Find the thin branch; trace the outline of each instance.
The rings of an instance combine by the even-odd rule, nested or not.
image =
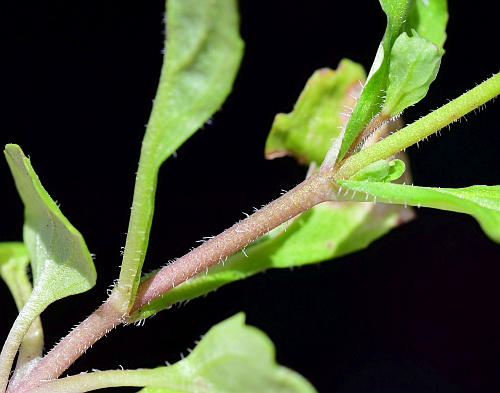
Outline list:
[[[161,387],[165,388],[169,381],[164,378],[158,378],[158,374],[156,370],[144,369],[136,370],[116,370],[98,371],[70,376],[48,382],[38,388],[32,389],[31,393],[63,393],[67,392],[80,393],[101,389],[116,387],[123,387],[127,386],[132,387]],[[171,383],[175,386],[175,380]]]
[[[334,179],[347,179],[363,168],[374,162],[382,159],[386,159],[403,150],[456,121],[461,117],[483,105],[500,94],[500,74],[496,74],[487,80],[436,110],[432,112],[377,143],[347,158],[336,174]]]

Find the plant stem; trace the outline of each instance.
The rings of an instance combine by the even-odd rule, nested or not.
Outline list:
[[[40,308],[43,309],[37,302],[37,298],[33,295],[27,301],[15,320],[6,340],[5,341],[0,356],[0,392],[5,391],[9,380],[9,376],[16,354],[25,334],[32,323],[40,313]]]
[[[347,158],[334,177],[336,180],[347,179],[363,168],[376,161],[388,158],[425,138],[448,125],[456,121],[461,117],[483,105],[500,94],[500,73],[495,75],[469,91],[438,109],[402,129],[377,143]]]
[[[19,350],[18,357],[15,369],[10,381],[11,384],[15,385],[20,380],[27,376],[36,363],[42,358],[44,341],[43,330],[40,316],[38,316],[31,324],[22,341]]]
[[[131,311],[135,310],[214,264],[219,262],[271,230],[313,206],[322,202],[335,199],[335,185],[329,172],[318,171],[295,188],[253,214],[164,268],[141,283]],[[44,381],[57,378],[80,356],[93,344],[113,328],[122,323],[128,313],[124,306],[124,301],[132,299],[134,286],[137,279],[137,274],[126,273],[124,279],[106,302],[55,346],[37,365],[26,379],[15,386],[9,387],[9,391],[24,392],[42,385]],[[338,172],[335,178],[343,179],[348,178],[359,170],[373,162],[387,158],[424,138],[456,120],[460,117],[482,105],[500,93],[500,73],[493,77],[439,109],[381,141],[348,158]],[[157,175],[157,170],[145,169],[143,174],[140,164],[138,173],[132,213],[128,233],[140,234],[128,238],[121,272],[128,272],[128,266],[137,266],[138,257],[142,264],[146,248],[153,210]]]
[[[147,279],[140,284],[132,311],[136,310],[142,306],[214,264],[224,259],[276,227],[318,203],[334,199],[334,185],[330,178],[324,174],[316,173],[290,191],[261,209],[185,255]],[[9,391],[16,392],[24,392],[42,385],[44,381],[56,379],[80,356],[97,341],[113,328],[124,322],[125,317],[121,305],[122,297],[114,291],[104,304],[58,343],[36,366],[26,379]]]
[[[118,282],[114,289],[117,294],[117,301],[121,308],[123,314],[127,314],[132,305],[139,279],[140,272],[145,258],[154,211],[154,201],[156,189],[158,172],[158,167],[151,158],[150,138],[145,138],[142,146],[134,191],[131,213],[120,273]]]
[[[116,307],[116,293],[113,293],[97,310],[75,328],[65,337],[40,361],[26,378],[16,386],[9,386],[8,392],[26,392],[41,385],[46,381],[52,380],[57,378],[79,357],[98,340],[115,327],[123,322],[123,315],[120,310]]]
[[[153,369],[139,369],[137,370],[115,370],[99,371],[88,373],[75,375],[48,382],[38,388],[32,389],[32,393],[62,393],[66,392],[77,393],[81,393],[101,389],[116,387],[145,387],[143,386],[165,388],[169,381],[165,378],[158,378],[158,373]],[[171,381],[174,386],[176,381]]]
[[[253,241],[290,219],[317,204],[325,201],[334,199],[333,182],[322,174],[316,173],[290,191],[245,219],[235,224],[217,236],[209,240],[177,260],[173,263],[166,266],[140,284],[132,312],[147,304],[152,300],[211,266],[223,260],[230,255],[243,248]]]

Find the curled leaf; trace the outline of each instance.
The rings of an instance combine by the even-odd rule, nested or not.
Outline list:
[[[316,71],[307,82],[294,107],[293,111],[288,114],[281,113],[276,116],[269,135],[266,142],[265,153],[267,160],[288,155],[293,156],[302,164],[307,165],[313,162],[320,164],[323,160],[334,139],[338,137],[341,129],[346,124],[356,100],[360,93],[366,75],[362,66],[347,59],[343,59],[336,70],[326,68]]]
[[[14,378],[22,377],[25,369],[41,354],[43,337],[36,332],[42,332],[38,316],[48,305],[62,298],[86,291],[94,285],[96,280],[96,273],[91,256],[81,235],[67,220],[41,184],[28,159],[18,145],[6,145],[5,155],[15,182],[16,187],[25,207],[25,218],[23,230],[23,236],[33,273],[33,290],[27,298],[23,297],[24,304],[10,331],[0,354],[0,390],[3,390],[7,383],[9,373],[18,348],[22,344],[18,364]],[[19,277],[25,283],[20,286],[27,295],[29,282]]]

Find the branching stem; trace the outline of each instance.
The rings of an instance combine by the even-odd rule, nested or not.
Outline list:
[[[374,162],[382,159],[386,159],[416,143],[454,122],[468,113],[480,107],[490,100],[500,94],[500,74],[496,74],[492,77],[443,106],[377,143],[349,157],[334,176],[336,180],[347,179],[363,168]]]
[[[335,200],[335,191],[337,187],[333,179],[347,179],[361,169],[378,160],[387,158],[428,136],[489,101],[500,93],[500,73],[496,75],[437,110],[379,142],[347,158],[336,174],[323,168],[311,176],[292,190],[198,247],[162,269],[141,283],[131,311],[136,311],[154,299],[229,256],[271,230],[304,211],[324,201]],[[26,379],[22,381],[16,386],[10,386],[8,392],[24,392],[42,386],[44,382],[58,378],[68,367],[90,347],[109,331],[126,320],[127,309],[124,313],[123,300],[131,295],[115,290],[105,303],[57,344],[37,365]],[[147,236],[146,230],[143,237],[133,250],[143,249]],[[132,290],[135,277],[129,275],[127,287]],[[138,222],[138,227],[147,227],[147,220]],[[155,176],[149,183],[149,187],[155,188]]]
[[[334,185],[331,178],[321,173],[316,173],[290,191],[251,215],[162,269],[140,284],[132,311],[137,309],[204,270],[212,265],[217,263],[283,223],[315,205],[328,200],[334,200]],[[26,380],[11,388],[10,392],[26,392],[43,385],[43,383],[57,378],[79,357],[97,341],[112,329],[125,321],[121,303],[122,298],[115,290],[105,303],[57,344],[37,365]]]

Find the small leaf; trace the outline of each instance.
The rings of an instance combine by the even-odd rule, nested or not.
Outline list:
[[[419,37],[427,39],[439,48],[439,53],[443,54],[443,45],[446,38],[445,28],[448,18],[446,0],[380,0],[383,9],[387,16],[387,25],[385,33],[377,52],[364,89],[347,124],[343,143],[339,155],[339,159],[343,158],[349,150],[356,146],[360,140],[359,135],[372,122],[375,129],[396,114],[392,110],[380,114],[380,109],[384,106],[385,94],[390,87],[389,74],[389,68],[392,56],[398,53],[393,51],[393,46],[401,33],[415,30]],[[374,131],[369,127],[368,132]],[[405,66],[410,68],[410,63]]]
[[[486,234],[495,242],[500,243],[500,186],[490,186],[478,185],[465,188],[452,189],[448,188],[435,188],[404,185],[390,183],[364,182],[346,180],[339,182],[342,186],[354,191],[362,193],[382,202],[394,203],[407,205],[428,207],[470,214],[477,220]],[[360,200],[364,200],[365,196],[359,196]]]
[[[395,42],[392,49],[389,70],[389,83],[386,94],[386,98],[382,112],[389,117],[395,116],[401,113],[404,109],[417,103],[427,94],[430,85],[436,78],[440,65],[442,53],[437,46],[427,39],[416,35],[409,37],[406,33],[402,33]]]
[[[391,182],[400,179],[403,175],[405,171],[406,167],[406,166],[405,162],[399,159],[395,159],[389,162],[389,171],[388,175],[381,181],[387,182]]]
[[[403,161],[397,159],[389,162],[385,160],[380,160],[373,163],[364,168],[351,177],[349,180],[361,181],[382,182],[389,182],[397,179],[401,177],[405,170],[405,165]]]
[[[261,331],[244,323],[244,314],[240,313],[212,327],[204,336],[200,342],[186,358],[169,367],[161,367],[151,370],[143,370],[144,375],[148,377],[150,387],[142,388],[141,393],[170,393],[174,392],[195,393],[247,393],[264,392],[287,393],[312,393],[317,391],[308,381],[295,372],[276,363],[274,346],[270,339]]]
[[[283,156],[290,155],[297,159],[300,163],[307,165],[314,162],[320,165],[332,143],[332,139],[338,137],[341,128],[345,125],[362,87],[362,82],[367,78],[362,66],[347,59],[343,59],[335,71],[327,68],[316,71],[307,82],[294,107],[293,111],[288,114],[277,114],[266,142],[265,153],[267,159],[272,159]]]
[[[29,264],[29,256],[26,248],[22,242],[4,242],[0,244],[0,275],[7,285],[13,297],[18,310],[20,311],[28,299],[32,291],[32,286],[28,278],[26,270]]]
[[[61,298],[86,291],[94,285],[96,280],[96,273],[91,256],[81,235],[69,222],[63,215],[58,207],[42,186],[28,159],[18,145],[6,145],[5,154],[18,190],[25,207],[24,239],[30,258],[33,273],[34,291],[45,306]]]
[[[385,33],[377,51],[374,61],[370,70],[366,84],[360,97],[347,124],[344,139],[339,156],[339,160],[343,158],[351,146],[355,141],[358,135],[379,112],[383,102],[383,98],[382,91],[386,91],[388,83],[389,57],[393,45],[400,33],[405,21],[411,5],[412,1],[408,0],[404,1],[398,0],[381,0],[380,2],[387,17],[387,25]]]

